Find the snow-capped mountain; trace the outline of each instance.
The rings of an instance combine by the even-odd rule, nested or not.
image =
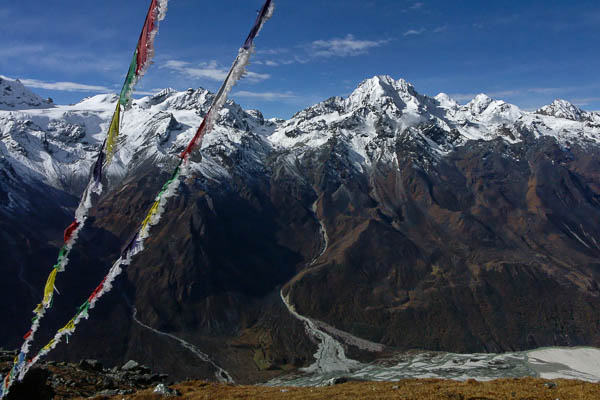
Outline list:
[[[207,354],[237,380],[254,381],[313,363],[315,351],[329,348],[349,359],[369,358],[372,349],[426,349],[452,351],[508,351],[551,345],[600,345],[599,326],[594,316],[600,306],[600,229],[596,221],[600,220],[600,114],[583,111],[561,99],[533,113],[481,94],[462,106],[443,92],[435,97],[423,96],[407,81],[378,76],[363,81],[347,98],[333,97],[296,113],[289,120],[266,120],[258,110],[244,110],[232,100],[226,103],[215,128],[192,157],[193,175],[182,184],[179,196],[169,200],[161,223],[152,228],[152,240],[130,266],[123,287],[138,311],[131,319],[131,305],[119,294],[106,296],[116,315],[99,309],[93,335],[105,345],[89,349],[90,332],[75,337],[68,357],[98,358],[108,363],[137,358],[150,364],[159,360],[165,371],[183,376],[214,377],[214,367],[190,354],[181,355],[177,342],[155,332],[175,333]],[[0,275],[13,278],[0,283],[0,301],[10,305],[16,289],[44,285],[37,273],[40,264],[51,265],[62,229],[67,223],[106,131],[118,97],[100,94],[74,105],[0,111],[0,237]],[[62,286],[88,293],[144,215],[209,106],[214,95],[203,89],[168,90],[136,100],[122,118],[118,150],[106,174],[108,184],[72,257],[80,269],[65,277]],[[22,333],[20,328],[0,333],[0,343],[9,342]],[[52,217],[61,222],[56,230],[38,224]],[[80,301],[66,289],[65,306]],[[18,305],[9,318],[19,318]],[[139,350],[152,345],[152,354]],[[32,295],[27,310],[38,300]]]
[[[600,122],[600,114],[584,111],[567,101],[560,99],[556,99],[552,104],[542,107],[534,113],[538,114],[556,117],[558,118],[581,122],[589,122],[596,125]]]
[[[50,99],[45,100],[29,90],[18,80],[12,80],[0,75],[0,110],[36,109],[53,107],[54,105]]]
[[[10,165],[19,176],[29,182],[43,182],[52,187],[77,195],[83,190],[98,150],[105,136],[118,97],[114,95],[97,95],[72,105],[38,109],[20,109],[15,105],[16,111],[0,111],[0,155],[6,165]],[[119,149],[109,169],[109,177],[122,177],[141,160],[152,159],[159,165],[164,158],[180,153],[195,132],[214,95],[203,89],[180,92],[166,89],[154,96],[145,97],[137,101],[122,119]],[[225,150],[240,144],[248,136],[257,138],[269,134],[273,129],[274,123],[264,120],[259,111],[246,112],[230,100],[224,107],[216,129],[205,141],[203,147],[208,155],[217,149]],[[18,81],[12,81],[9,87],[20,87]],[[212,163],[209,156],[200,168]],[[220,169],[218,165],[213,165],[215,172]],[[27,98],[36,98],[33,94]]]
[[[527,113],[515,106],[500,100],[494,100],[484,94],[477,95],[473,100],[462,106],[443,93],[433,98],[419,94],[411,84],[401,79],[396,81],[388,76],[379,76],[363,81],[348,98],[333,97],[298,113],[289,120],[280,124],[268,140],[276,147],[301,152],[304,146],[316,148],[335,137],[346,143],[351,152],[357,155],[357,165],[374,163],[385,159],[394,160],[394,149],[399,138],[409,136],[411,140],[421,140],[433,153],[444,154],[472,140],[493,140],[498,138],[514,144],[523,140],[523,130],[534,136],[548,136],[556,138],[563,145],[571,141],[600,143],[600,128],[597,123],[598,114],[580,112],[587,117],[585,121],[577,123],[561,114]],[[426,135],[433,130],[437,133],[432,136]]]
[[[576,141],[600,143],[600,118],[598,114],[585,112],[562,99],[533,113],[522,112],[518,107],[482,94],[462,106],[443,93],[433,98],[419,94],[411,84],[401,79],[397,81],[388,76],[377,76],[362,82],[347,98],[335,97],[301,111],[286,121],[266,121],[258,111],[246,111],[230,100],[223,110],[215,131],[208,135],[203,145],[204,154],[210,156],[198,167],[214,174],[228,175],[219,163],[218,154],[229,154],[243,143],[251,144],[260,155],[252,155],[259,163],[271,151],[283,149],[301,153],[304,147],[316,149],[334,137],[344,142],[354,156],[353,161],[357,168],[377,162],[394,159],[394,146],[399,137],[408,135],[427,144],[435,152],[443,154],[471,140],[492,140],[499,137],[509,142],[520,142],[523,128],[538,136],[551,136],[563,143]],[[0,112],[1,152],[4,160],[20,174],[74,194],[81,192],[98,148],[104,138],[117,99],[116,95],[99,95],[68,106],[55,106],[45,102],[24,87],[20,82],[4,79],[0,81],[8,95],[1,102],[8,111]],[[130,161],[154,157],[158,163],[165,157],[170,157],[180,152],[192,136],[214,95],[203,89],[189,89],[183,92],[166,89],[159,93],[137,100],[123,118],[119,151],[110,169],[112,176],[122,176],[135,165]],[[428,137],[424,130],[435,128],[438,133],[433,137]]]
[[[468,140],[490,140],[500,137],[509,141],[520,141],[519,134],[515,128],[519,126],[530,128],[534,134],[544,136],[554,136],[563,142],[567,140],[566,131],[571,133],[570,139],[587,138],[594,142],[600,142],[599,130],[596,122],[599,114],[583,112],[567,102],[560,100],[533,113],[524,112],[517,107],[500,100],[494,100],[484,94],[480,94],[462,107],[447,95],[442,93],[433,98],[418,94],[412,85],[402,79],[395,81],[388,76],[379,76],[363,81],[353,93],[347,98],[334,97],[298,113],[280,126],[269,140],[282,147],[292,147],[298,144],[317,146],[321,144],[333,135],[342,135],[346,132],[356,132],[369,141],[376,137],[397,135],[402,133],[405,129],[422,125],[434,125],[447,132],[457,131],[460,135],[458,143],[463,144]],[[574,125],[570,121],[586,122],[573,132]],[[362,145],[357,143],[355,150],[359,153],[363,153]],[[515,137],[506,134],[507,128]],[[569,110],[571,114],[566,114],[563,110]],[[328,131],[322,130],[326,126]]]

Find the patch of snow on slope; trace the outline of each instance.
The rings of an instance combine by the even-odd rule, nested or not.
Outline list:
[[[541,378],[550,379],[577,379],[594,382],[600,382],[600,349],[580,347],[582,348],[548,348],[540,349],[528,352],[528,362]]]

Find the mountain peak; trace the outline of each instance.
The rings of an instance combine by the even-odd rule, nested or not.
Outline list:
[[[440,93],[434,97],[438,102],[440,106],[440,107],[448,109],[456,109],[460,106],[459,105],[456,101],[447,94],[442,92],[443,93]]]
[[[118,99],[118,95],[114,94],[100,94],[84,98],[77,104],[84,107],[88,107],[93,108],[99,106],[101,107],[106,105],[115,103]]]
[[[583,121],[585,114],[585,112],[568,101],[561,99],[555,99],[552,104],[542,107],[534,113],[550,116],[567,119],[575,121]]]
[[[391,98],[398,107],[403,108],[403,104],[418,96],[412,84],[403,79],[394,80],[393,78],[387,75],[379,75],[362,81],[347,99],[349,105],[362,106],[368,104],[380,104],[386,102],[382,99],[388,98],[387,102]]]
[[[391,76],[387,75],[378,75],[371,78],[363,80],[358,86],[357,89],[367,89],[380,88],[384,90],[391,90],[395,92],[403,92],[413,94],[415,90],[413,85],[407,81],[401,78],[395,81]]]
[[[196,89],[190,88],[184,91],[179,92],[171,88],[168,88],[161,91],[152,96],[145,97],[137,101],[137,104],[142,108],[147,108],[153,106],[161,105],[163,110],[171,109],[182,110],[198,110],[207,108],[213,95],[206,89],[200,87]]]
[[[470,109],[475,113],[479,114],[486,110],[493,101],[493,99],[483,93],[479,93],[476,97],[464,106]]]
[[[55,106],[50,99],[45,100],[25,87],[19,79],[14,80],[0,75],[0,110],[14,110],[29,109],[50,108]]]

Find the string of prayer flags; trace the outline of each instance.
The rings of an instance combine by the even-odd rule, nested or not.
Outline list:
[[[41,320],[44,316],[47,309],[51,307],[55,289],[54,285],[58,272],[64,271],[69,260],[68,256],[77,239],[79,233],[84,225],[92,205],[92,193],[100,194],[102,190],[102,173],[104,166],[109,164],[116,149],[116,141],[119,135],[121,116],[121,105],[125,109],[130,107],[132,93],[135,86],[144,74],[151,63],[154,52],[154,40],[158,32],[159,22],[165,18],[168,4],[168,0],[151,0],[141,33],[134,52],[134,58],[127,74],[105,139],[97,155],[88,185],[84,191],[77,208],[74,221],[64,230],[64,244],[60,250],[57,261],[49,275],[44,290],[43,300],[34,310],[35,317],[29,330],[24,337],[24,342],[21,347],[19,356],[15,361],[10,373],[5,377],[0,399],[7,395],[15,377],[23,378],[24,362]]]
[[[189,172],[189,155],[194,148],[201,143],[203,137],[212,129],[217,116],[233,86],[243,75],[254,48],[253,41],[266,21],[271,17],[274,10],[273,0],[266,0],[248,37],[241,48],[227,76],[196,133],[187,146],[170,177],[158,193],[153,204],[132,238],[123,249],[120,256],[111,267],[108,273],[73,317],[64,327],[59,330],[47,345],[43,347],[33,359],[25,364],[19,375],[19,379],[23,379],[28,370],[40,359],[59,344],[63,337],[73,334],[79,322],[89,317],[89,311],[101,297],[112,289],[112,285],[117,276],[123,271],[122,267],[131,264],[132,257],[144,250],[143,241],[150,236],[150,227],[156,225],[160,220],[168,198],[174,196],[181,181]]]

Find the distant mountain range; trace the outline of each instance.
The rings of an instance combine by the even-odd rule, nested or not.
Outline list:
[[[145,250],[127,269],[127,275],[74,336],[71,345],[58,348],[57,358],[97,358],[109,365],[134,358],[174,377],[213,377],[221,366],[237,381],[257,382],[312,363],[320,340],[291,309],[342,344],[349,357],[366,360],[397,350],[418,348],[459,352],[520,350],[549,345],[600,345],[600,262],[600,114],[582,110],[562,99],[531,113],[481,94],[462,106],[445,94],[430,97],[419,94],[410,83],[381,75],[364,81],[346,98],[334,97],[301,111],[288,120],[265,119],[258,110],[244,110],[232,101],[226,103],[215,128],[192,159],[194,178],[187,179],[178,198],[172,199]],[[69,223],[118,97],[100,94],[69,106],[55,105],[28,91],[20,82],[2,78],[0,86],[0,132],[0,305],[0,318],[11,322],[0,334],[0,346],[17,347],[61,242],[61,230]],[[169,90],[136,100],[123,119],[118,151],[107,173],[106,189],[73,255],[73,262],[57,283],[60,293],[46,328],[46,336],[70,315],[99,281],[152,202],[154,196],[209,107],[214,95],[203,89]],[[210,357],[211,363],[159,331],[181,338]]]

